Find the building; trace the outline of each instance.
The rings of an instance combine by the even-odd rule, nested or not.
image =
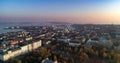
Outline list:
[[[41,40],[38,41],[30,42],[27,44],[20,47],[16,49],[10,50],[5,51],[7,52],[0,52],[0,60],[5,61],[9,60],[10,58],[18,56],[29,52],[35,49],[36,49],[41,46]]]
[[[53,61],[48,58],[47,58],[41,61],[43,62],[40,63],[53,63]]]
[[[72,40],[69,42],[69,46],[80,46],[82,44],[78,41]]]
[[[98,37],[100,38],[89,39],[86,44],[86,46],[90,48],[91,47],[93,46],[91,45],[102,45],[109,48],[112,47],[112,43],[110,39],[106,39],[105,37]]]
[[[44,59],[40,62],[43,63],[58,63],[57,59],[56,61],[53,61],[48,58]]]
[[[118,32],[116,32],[115,35],[116,38],[120,38],[120,33]]]

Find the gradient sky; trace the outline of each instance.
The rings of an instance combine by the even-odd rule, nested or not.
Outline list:
[[[48,21],[57,22],[62,22],[79,23],[89,23],[106,24],[120,24],[120,0],[0,0],[0,22],[35,22],[33,21],[38,22]]]

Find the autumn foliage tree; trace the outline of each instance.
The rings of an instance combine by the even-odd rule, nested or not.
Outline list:
[[[39,52],[40,52],[40,56],[43,58],[47,58],[50,54],[47,50],[46,48],[41,48]]]

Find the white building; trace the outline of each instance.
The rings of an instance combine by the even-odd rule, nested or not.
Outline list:
[[[112,46],[112,43],[110,39],[107,39],[103,37],[101,37],[97,40],[93,40],[89,39],[86,44],[87,47],[90,47],[95,44],[101,45],[105,46],[109,48]]]
[[[115,35],[116,38],[120,38],[120,32],[116,32]]]
[[[35,42],[33,42],[29,44],[23,46],[15,50],[11,50],[6,52],[8,53],[0,54],[0,60],[5,61],[10,59],[10,58],[18,56],[29,52],[35,49],[36,49],[41,46],[41,40]]]
[[[48,58],[47,58],[41,61],[43,62],[40,63],[53,63],[53,61]]]
[[[82,44],[80,42],[76,41],[70,41],[69,44],[69,46],[80,46]]]

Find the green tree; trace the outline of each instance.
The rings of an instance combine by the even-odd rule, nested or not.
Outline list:
[[[75,63],[74,59],[72,57],[70,60],[70,63]]]
[[[21,60],[17,60],[17,63],[22,63],[22,61]]]

